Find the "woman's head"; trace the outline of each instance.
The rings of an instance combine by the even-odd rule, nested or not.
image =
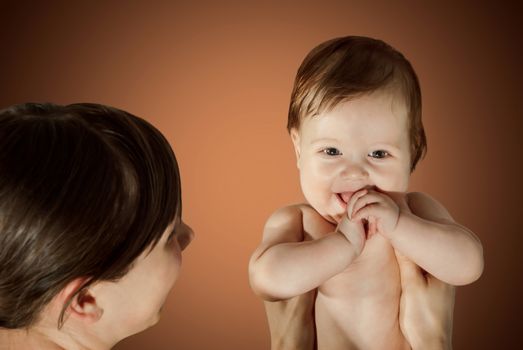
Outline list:
[[[169,262],[177,266],[180,246],[175,238],[173,258],[158,257],[159,251],[172,245],[167,241],[171,230],[182,231],[189,237],[192,233],[181,221],[181,193],[179,172],[175,157],[167,141],[158,130],[144,120],[118,109],[94,104],[76,104],[65,106],[49,104],[23,104],[0,110],[0,328],[27,328],[37,322],[45,306],[66,290],[64,310],[73,303],[77,304],[78,298],[102,282],[124,282],[134,275],[135,265],[144,265],[143,260]],[[173,280],[161,286],[151,286],[153,295],[159,288],[171,289],[177,268],[171,271]]]

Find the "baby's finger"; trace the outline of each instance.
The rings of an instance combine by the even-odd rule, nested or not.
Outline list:
[[[357,221],[362,219],[366,219],[371,216],[373,216],[379,218],[382,211],[378,203],[370,203],[365,206],[352,214],[352,221]]]
[[[373,235],[377,232],[376,222],[376,218],[373,216],[369,216],[368,221],[368,237],[369,237]]]
[[[354,214],[364,207],[371,204],[379,203],[382,199],[380,195],[375,193],[371,194],[369,193],[365,195],[357,199],[357,200],[354,204],[350,213],[349,211],[349,217],[355,216],[354,215]]]
[[[351,199],[350,199],[347,207],[347,211],[349,219],[350,221],[351,219],[351,215],[353,211],[353,209],[352,209],[356,201],[363,196],[367,194],[368,191],[365,189],[358,191],[352,195]]]
[[[362,223],[357,224],[354,229],[350,230],[347,239],[352,243],[355,248],[355,251],[357,255],[361,254],[361,250],[362,251],[365,244],[365,242],[366,238],[364,228]]]

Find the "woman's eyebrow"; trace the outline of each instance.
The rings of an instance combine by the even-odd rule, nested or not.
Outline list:
[[[173,227],[172,228],[169,233],[168,235],[168,239],[170,239],[176,232],[176,227],[178,226],[178,222],[180,219],[179,217],[175,217],[174,221],[169,225]]]
[[[167,238],[167,241],[170,241],[175,234],[175,228],[173,228],[169,234]]]

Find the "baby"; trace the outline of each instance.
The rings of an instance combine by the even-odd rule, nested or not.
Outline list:
[[[252,255],[249,270],[252,289],[266,301],[273,349],[410,349],[409,345],[401,331],[398,319],[401,287],[396,253],[406,256],[428,273],[451,285],[469,284],[478,279],[483,270],[483,256],[481,243],[471,231],[455,222],[443,205],[424,193],[407,193],[410,175],[427,148],[421,117],[421,95],[418,80],[412,67],[403,55],[382,41],[363,37],[344,37],[325,42],[311,51],[299,68],[291,98],[288,126],[296,154],[302,190],[308,203],[287,206],[274,212],[266,223],[261,244]]]

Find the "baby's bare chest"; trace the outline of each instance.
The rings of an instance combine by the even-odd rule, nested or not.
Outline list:
[[[341,299],[346,302],[357,301],[360,297],[368,301],[373,299],[377,301],[386,299],[395,298],[399,295],[400,289],[400,283],[399,270],[395,254],[393,248],[387,239],[379,235],[375,235],[366,241],[364,248],[360,256],[355,260],[342,272],[325,281],[319,288],[320,293],[332,299]]]
[[[323,283],[318,289],[315,305],[315,316],[318,338],[323,346],[319,349],[353,349],[349,344],[359,344],[353,348],[378,349],[403,349],[402,345],[389,347],[390,344],[403,344],[403,336],[399,331],[398,316],[401,291],[398,266],[392,246],[382,236],[375,236],[368,241],[361,256],[351,264],[346,270]]]
[[[378,233],[367,239],[362,253],[347,269],[324,282],[317,290],[314,313],[319,349],[348,349],[357,348],[380,349],[388,348],[393,349],[403,349],[404,339],[400,331],[398,322],[399,302],[401,292],[399,270],[394,250],[389,241]],[[304,210],[303,220],[304,240],[316,240],[334,231],[336,226],[326,221],[314,211]]]
[[[349,265],[347,269],[324,282],[318,289],[319,293],[330,300],[350,304],[359,304],[359,300],[363,298],[366,303],[371,301],[380,302],[398,300],[400,292],[400,285],[399,270],[394,250],[388,239],[378,234],[374,234],[366,240],[364,248],[360,256]],[[322,218],[319,214],[309,207],[303,210],[304,240],[316,240],[334,231],[336,226]]]

